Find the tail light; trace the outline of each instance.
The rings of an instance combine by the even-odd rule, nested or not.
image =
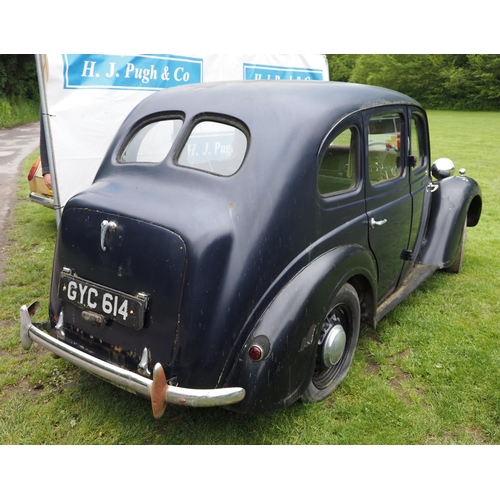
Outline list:
[[[258,345],[253,345],[249,348],[248,352],[249,356],[252,361],[260,361],[263,357],[264,353],[262,347]]]
[[[262,335],[260,335],[253,339],[252,343],[248,350],[248,355],[252,361],[256,362],[260,361],[264,359],[268,356],[271,347],[270,342],[268,338]]]
[[[38,157],[33,164],[29,172],[27,177],[28,181],[31,181],[33,179],[40,164],[41,159]]]

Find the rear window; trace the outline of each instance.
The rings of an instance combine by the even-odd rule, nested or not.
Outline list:
[[[166,119],[153,122],[144,126],[136,132],[126,145],[118,160],[121,163],[158,163],[164,160],[169,152],[176,137],[182,126],[183,120],[176,118],[174,119]]]
[[[195,125],[186,141],[177,161],[178,165],[196,169],[222,176],[229,176],[235,173],[240,167],[246,155],[248,140],[246,134],[239,128],[231,124],[209,120],[205,120]]]

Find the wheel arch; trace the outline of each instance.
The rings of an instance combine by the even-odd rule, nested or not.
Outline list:
[[[432,195],[430,218],[418,262],[425,265],[434,265],[440,268],[446,268],[454,262],[460,249],[463,228],[465,224],[470,227],[477,225],[481,216],[482,206],[482,199],[481,190],[477,182],[470,178],[463,176],[454,176],[439,181],[439,188]]]
[[[467,226],[472,227],[476,226],[479,222],[482,211],[482,197],[478,194],[470,201],[467,213]]]
[[[362,322],[370,326],[374,327],[376,323],[375,319],[377,307],[376,306],[377,303],[376,294],[374,283],[369,280],[364,274],[356,274],[349,278],[347,282],[351,284],[355,289],[359,299],[361,311],[361,318]]]
[[[295,275],[280,291],[258,320],[239,353],[224,385],[238,384],[246,389],[246,396],[243,401],[227,409],[247,413],[277,410],[295,402],[305,391],[313,372],[318,338],[322,321],[334,297],[345,283],[350,283],[355,289],[362,304],[362,318],[373,320],[376,267],[371,253],[360,246],[355,245],[335,248],[321,255]],[[264,358],[256,363],[248,357],[248,349],[257,342],[267,346]]]

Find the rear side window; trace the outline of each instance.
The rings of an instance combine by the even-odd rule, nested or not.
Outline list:
[[[320,163],[318,175],[318,190],[322,196],[328,196],[352,189],[356,186],[358,179],[359,136],[357,128],[352,127],[346,129],[335,137],[328,147]]]
[[[169,152],[175,139],[179,132],[183,122],[181,119],[165,119],[150,123],[144,126],[136,132],[126,145],[118,161],[121,163],[158,163],[164,160]]]
[[[246,155],[248,140],[246,134],[239,128],[231,124],[208,120],[200,122],[194,127],[186,141],[177,161],[180,166],[192,168],[223,176],[229,176],[235,173],[240,167]]]

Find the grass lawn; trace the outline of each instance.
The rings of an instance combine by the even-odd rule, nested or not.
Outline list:
[[[358,444],[500,444],[500,353],[498,315],[500,296],[499,218],[500,214],[498,167],[500,148],[500,113],[436,112],[429,112],[433,161],[442,155],[453,159],[457,169],[463,168],[482,185],[484,202],[482,219],[476,228],[469,228],[463,271],[457,275],[438,272],[383,320],[375,331],[364,328],[351,372],[338,391],[325,401],[314,405],[298,404],[277,413],[253,416],[234,414],[221,409],[192,409],[169,406],[161,419],[153,420],[149,402],[105,383],[35,345],[29,352],[23,350],[19,341],[18,311],[21,304],[40,298],[43,311],[47,311],[51,263],[56,231],[53,211],[28,202],[24,175],[19,190],[19,200],[10,217],[7,278],[1,285],[0,304],[0,444],[7,444],[303,444],[353,445]],[[26,171],[35,158],[29,158],[24,165]],[[46,318],[40,312],[38,322]]]

